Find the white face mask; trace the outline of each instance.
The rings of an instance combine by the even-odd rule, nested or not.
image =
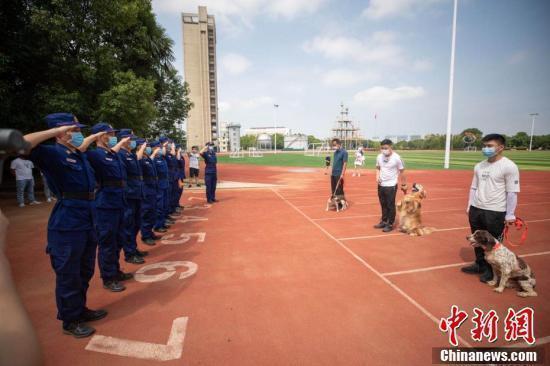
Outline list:
[[[381,151],[383,155],[388,156],[391,154],[391,150],[389,149],[382,149]]]

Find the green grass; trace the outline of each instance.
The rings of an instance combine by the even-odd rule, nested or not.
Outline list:
[[[302,153],[295,153],[283,152],[276,155],[269,153],[260,158],[247,157],[239,158],[231,158],[226,155],[219,155],[217,160],[221,163],[247,164],[269,166],[310,167],[324,167],[324,156],[314,157],[310,156],[306,156]],[[444,151],[398,151],[404,160],[407,169],[442,169],[444,160]],[[543,170],[550,171],[550,151],[506,151],[504,155],[511,159],[523,170]],[[481,152],[470,152],[456,151],[451,153],[451,169],[463,169],[468,170],[473,169],[474,165],[483,159]],[[365,164],[367,168],[374,167],[376,152],[367,152]],[[350,165],[353,164],[353,152],[350,152]]]

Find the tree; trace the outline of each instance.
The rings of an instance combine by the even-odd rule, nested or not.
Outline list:
[[[527,148],[529,145],[530,140],[530,136],[525,132],[518,132],[517,134],[511,137],[509,145],[518,148]]]
[[[284,147],[284,135],[279,133],[276,134],[277,138],[276,145],[277,143],[276,149],[278,150],[282,150]],[[271,135],[271,141],[272,147],[275,143],[275,134]]]
[[[246,150],[251,147],[256,147],[256,145],[257,137],[254,135],[243,135],[245,136],[241,136],[240,141],[241,148],[244,150]]]
[[[322,140],[319,139],[312,135],[308,135],[308,145],[315,143],[322,143]]]

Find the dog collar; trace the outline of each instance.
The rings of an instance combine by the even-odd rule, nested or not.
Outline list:
[[[502,246],[500,242],[497,241],[493,248],[494,250],[498,250]]]

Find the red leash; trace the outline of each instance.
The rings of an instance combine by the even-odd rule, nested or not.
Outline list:
[[[513,224],[518,231],[523,230],[520,240],[518,244],[514,244],[510,239],[510,236],[509,229],[511,225],[506,224],[503,233],[503,241],[504,241],[512,246],[520,246],[524,244],[527,238],[528,234],[528,226],[526,222],[520,218],[516,218],[515,222]]]

